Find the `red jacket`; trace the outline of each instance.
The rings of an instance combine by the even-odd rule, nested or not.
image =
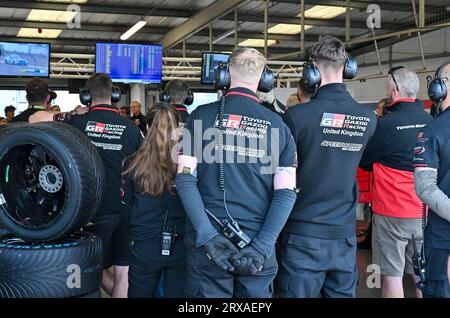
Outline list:
[[[372,198],[372,208],[374,213],[391,217],[402,218],[420,218],[422,214],[422,203],[415,193],[412,160],[417,137],[422,128],[431,121],[431,117],[424,109],[422,102],[409,99],[402,99],[389,106],[388,113],[379,119],[374,137],[370,141],[363,155],[360,165],[364,170],[373,169],[374,178]]]

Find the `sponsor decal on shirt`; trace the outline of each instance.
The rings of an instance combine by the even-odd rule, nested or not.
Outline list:
[[[341,128],[343,127],[346,115],[340,114],[328,113],[324,113],[322,119],[320,127],[326,127]]]
[[[340,135],[350,137],[363,137],[368,125],[370,122],[370,118],[362,116],[357,116],[342,114],[328,113],[324,113],[321,122],[320,126],[324,127],[322,132],[325,134]]]
[[[126,126],[120,125],[106,124],[92,121],[88,121],[86,126],[85,131],[89,137],[105,139],[110,140],[120,140],[123,134],[126,129]]]
[[[397,130],[402,131],[400,130],[415,129],[422,128],[426,126],[426,124],[417,124],[413,125],[399,126],[396,127]],[[419,138],[421,138],[420,136]]]
[[[227,135],[243,136],[242,137],[262,139],[264,138],[271,124],[269,121],[259,119],[246,116],[237,115],[231,114],[224,114],[222,125],[225,129],[224,133]],[[219,126],[218,118],[216,118],[215,127]]]

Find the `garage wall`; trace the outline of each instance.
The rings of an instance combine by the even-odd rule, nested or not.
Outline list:
[[[427,84],[426,77],[430,75],[434,76],[435,70],[443,63],[450,60],[450,28],[444,28],[421,36],[425,55],[426,70],[423,69],[420,53],[419,43],[417,37],[398,43],[392,46],[392,65],[397,66],[401,65],[418,72],[421,84],[419,98],[423,99],[427,99]],[[390,68],[389,62],[390,58],[389,48],[380,49],[380,58],[383,63],[382,68],[383,74],[381,78],[369,79],[364,82],[354,81],[347,83],[348,89],[358,101],[377,101],[386,95],[386,85],[387,77],[386,75]],[[375,51],[358,57],[358,62],[361,66],[359,72],[359,77],[364,76],[379,75],[379,70],[377,64],[377,57]],[[413,61],[400,61],[406,58],[417,58]],[[432,56],[440,56],[435,58]],[[371,65],[365,67],[364,65]]]

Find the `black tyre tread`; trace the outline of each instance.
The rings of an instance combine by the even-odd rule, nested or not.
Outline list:
[[[98,170],[97,173],[104,173],[101,158],[91,154],[98,150],[91,148],[92,144],[89,139],[80,132],[76,131],[77,137],[74,138],[73,131],[64,124],[58,123],[39,123],[31,125],[25,125],[20,127],[20,131],[31,131],[37,134],[44,134],[55,143],[65,147],[66,151],[70,152],[72,159],[76,163],[79,180],[83,180],[80,185],[80,196],[78,212],[73,221],[53,236],[40,238],[41,241],[52,241],[65,236],[78,229],[89,219],[90,219],[95,208],[96,196],[96,191],[91,190],[97,188],[97,180],[103,178],[97,178],[95,171]],[[6,139],[15,134],[14,130],[10,130],[1,137]],[[31,240],[35,239],[16,232],[14,228],[9,228],[10,231]],[[96,169],[96,165],[100,165],[102,169]]]
[[[74,138],[67,132],[72,128],[68,125],[60,123],[39,123],[24,128],[29,128],[43,131],[52,131],[51,137],[56,137],[59,141],[67,139],[73,142],[69,144],[63,143],[68,148],[72,148],[70,150],[72,157],[77,164],[79,174],[81,180],[85,180],[85,184],[79,184],[82,186],[81,193],[82,199],[79,201],[83,203],[79,208],[79,212],[74,223],[62,231],[57,236],[47,238],[46,241],[56,240],[61,237],[63,237],[78,229],[89,219],[94,208],[93,202],[95,201],[94,193],[91,188],[95,188],[96,180],[94,176],[94,166],[91,161],[86,160],[86,154],[92,151],[87,151],[91,143],[83,134],[77,136],[80,138]]]
[[[101,283],[102,267],[101,261],[102,249],[101,239],[89,233],[89,237],[78,246],[31,249],[20,249],[0,247],[0,298],[64,298],[81,296],[97,291]],[[73,264],[78,264],[81,269],[81,288],[77,288],[71,289],[67,287],[67,279],[71,273],[67,273],[67,266]]]
[[[92,219],[102,203],[104,197],[105,189],[105,172],[102,159],[96,147],[92,143],[90,139],[80,131],[74,127],[63,123],[55,123],[56,126],[59,126],[73,135],[77,137],[73,141],[79,142],[81,147],[86,150],[86,155],[88,156],[90,161],[95,163],[94,168],[94,176],[97,181],[97,189],[95,199],[94,208],[90,211],[91,213],[88,220]]]

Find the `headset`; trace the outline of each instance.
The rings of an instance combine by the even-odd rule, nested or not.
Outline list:
[[[229,89],[231,85],[231,77],[228,63],[219,63],[218,68],[215,75],[215,89],[218,90],[224,91]],[[258,91],[265,93],[268,93],[274,89],[275,81],[273,72],[266,65],[263,70],[258,86]]]
[[[170,86],[171,86],[174,81],[170,81],[162,92],[160,92],[160,101],[163,102],[170,104],[171,98],[169,91]],[[187,95],[185,100],[183,104],[189,106],[193,104],[194,100],[194,95],[193,91],[189,88],[187,90]],[[188,86],[187,83],[186,86]]]
[[[80,101],[83,105],[90,106],[92,103],[92,97],[88,89],[86,88],[82,88],[84,89],[80,89],[79,95],[80,99]],[[116,103],[120,102],[121,98],[121,91],[119,87],[117,86],[113,86],[112,88],[112,92],[111,99],[112,103]]]
[[[438,68],[435,74],[435,78],[432,80],[431,76],[427,77],[428,85],[428,95],[431,101],[432,101],[437,104],[441,102],[447,98],[448,91],[445,82],[445,80],[450,80],[447,78],[442,78],[441,75],[442,72],[445,67],[450,64],[450,60],[442,65]]]
[[[319,70],[314,61],[310,60],[303,65],[302,77],[304,81],[304,87],[309,90],[315,91],[320,86],[321,82],[321,75]],[[356,59],[350,56],[348,56],[345,61],[344,65],[343,74],[343,79],[352,79],[356,77],[358,69],[358,67]]]

